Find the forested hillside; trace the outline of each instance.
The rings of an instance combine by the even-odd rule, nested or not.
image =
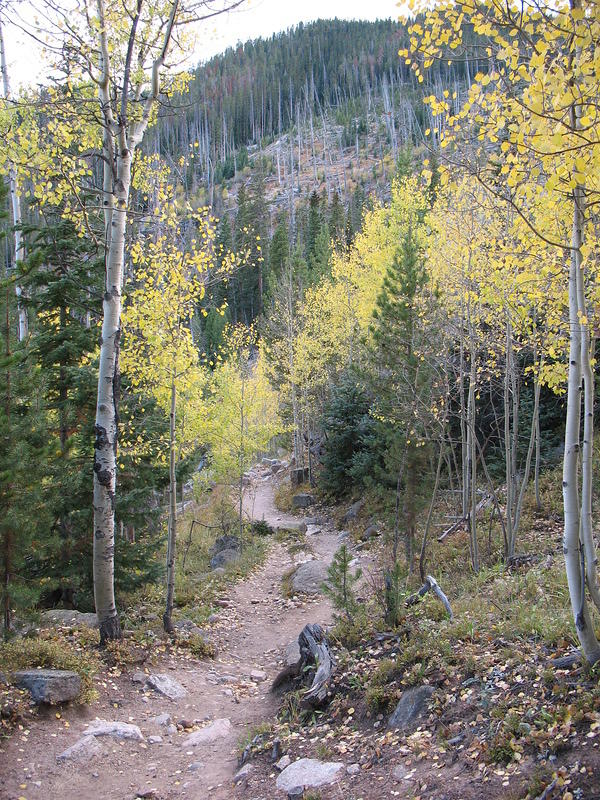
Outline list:
[[[324,19],[230,49],[192,71],[180,70],[196,26],[247,4],[241,0],[106,0],[79,4],[30,0],[31,23],[10,4],[0,4],[0,242],[4,256],[0,302],[0,561],[3,640],[0,647],[0,794],[11,797],[94,797],[100,775],[106,796],[379,800],[384,797],[562,800],[596,796],[600,754],[600,581],[598,573],[596,394],[599,320],[600,14],[595,0],[543,4],[416,0],[405,20],[371,22]],[[47,42],[48,82],[13,94],[6,33],[14,25]],[[97,720],[87,723],[76,705],[91,704]]]

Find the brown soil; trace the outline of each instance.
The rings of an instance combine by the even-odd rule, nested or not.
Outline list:
[[[269,691],[271,681],[280,669],[283,651],[307,622],[329,623],[331,616],[330,602],[324,597],[287,600],[281,596],[281,577],[295,563],[283,544],[274,543],[263,566],[229,592],[230,607],[222,609],[211,631],[220,651],[214,661],[199,662],[157,653],[152,660],[150,671],[169,674],[187,688],[187,696],[174,702],[131,682],[131,674],[99,675],[96,682],[100,697],[91,707],[69,706],[42,711],[0,746],[0,796],[3,800],[32,799],[85,800],[98,797],[113,800],[130,800],[148,791],[147,797],[225,800],[233,796],[232,777],[236,771],[239,745],[255,725],[270,720],[276,712],[277,700]],[[79,739],[94,717],[133,723],[140,727],[144,736],[161,735],[164,741],[157,744],[125,742],[101,737],[102,755],[85,764],[58,764],[55,757]],[[170,735],[149,720],[166,711],[175,723],[188,720],[197,729],[211,719],[226,718],[232,722],[232,733],[212,744],[186,748],[183,743],[191,730],[180,730]],[[255,498],[249,491],[245,510],[255,518],[279,525],[284,517],[273,505],[273,480],[259,477],[255,485]],[[330,559],[337,546],[337,532],[325,526],[321,533],[308,537],[316,558]],[[251,670],[265,670],[268,680],[257,683],[250,679]],[[191,772],[190,764],[202,764]],[[278,794],[273,783],[271,796]]]

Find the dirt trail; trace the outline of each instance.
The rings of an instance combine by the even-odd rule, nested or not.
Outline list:
[[[219,655],[214,661],[190,662],[167,656],[155,659],[150,672],[167,674],[185,686],[188,695],[175,702],[133,684],[129,675],[107,678],[98,683],[101,699],[90,708],[65,707],[59,720],[54,709],[43,712],[35,719],[29,732],[15,733],[8,743],[0,744],[0,797],[7,800],[43,798],[47,800],[84,800],[95,797],[129,800],[153,789],[155,799],[185,798],[223,800],[233,797],[232,778],[237,768],[237,745],[252,726],[271,718],[276,711],[276,700],[269,692],[270,683],[280,668],[282,653],[307,622],[329,623],[331,616],[330,602],[322,596],[301,601],[282,598],[280,577],[295,563],[284,545],[274,543],[264,566],[229,591],[230,607],[221,610],[211,630],[219,645]],[[83,736],[86,724],[96,717],[139,725],[147,741],[137,743],[104,737],[96,740],[102,746],[101,754],[85,764],[57,764],[56,756]],[[232,726],[227,736],[212,743],[190,747],[183,744],[190,732],[168,732],[150,719],[167,712],[173,721],[229,719]],[[280,527],[286,518],[273,507],[273,479],[257,477],[245,503],[246,513]],[[321,532],[307,537],[316,558],[329,561],[338,544],[336,531],[324,525]],[[253,669],[267,673],[267,679],[260,682],[249,677]],[[148,736],[162,736],[162,742],[149,744]],[[273,784],[271,798],[279,796]]]

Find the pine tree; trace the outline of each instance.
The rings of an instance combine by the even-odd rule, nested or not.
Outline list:
[[[401,516],[403,520],[407,564],[412,571],[419,485],[423,471],[420,467],[428,434],[426,412],[432,384],[431,355],[435,340],[435,299],[427,289],[428,277],[415,229],[410,225],[403,235],[397,252],[387,271],[377,300],[370,331],[372,339],[372,362],[378,366],[369,377],[376,392],[376,416],[383,421],[383,432],[387,441],[387,456],[388,468],[398,475],[393,561],[396,562]],[[414,219],[412,225],[420,224]]]
[[[38,404],[39,376],[33,368],[28,357],[27,342],[18,342],[18,315],[14,287],[17,276],[15,272],[4,275],[0,284],[0,306],[2,337],[2,351],[0,355],[0,492],[0,567],[2,582],[0,593],[5,636],[12,629],[14,612],[30,607],[37,599],[37,588],[30,580],[28,561],[40,548],[40,534],[48,525],[48,511],[42,500],[42,480],[47,478],[46,460],[48,453],[48,421]],[[0,220],[5,223],[6,186],[0,180]],[[0,240],[5,239],[7,230],[4,226],[0,232]]]

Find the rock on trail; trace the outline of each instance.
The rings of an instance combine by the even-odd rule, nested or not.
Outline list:
[[[341,776],[344,769],[344,764],[339,762],[322,762],[314,759],[302,758],[286,767],[280,774],[276,781],[277,788],[288,793],[297,788],[315,788],[335,782]]]

